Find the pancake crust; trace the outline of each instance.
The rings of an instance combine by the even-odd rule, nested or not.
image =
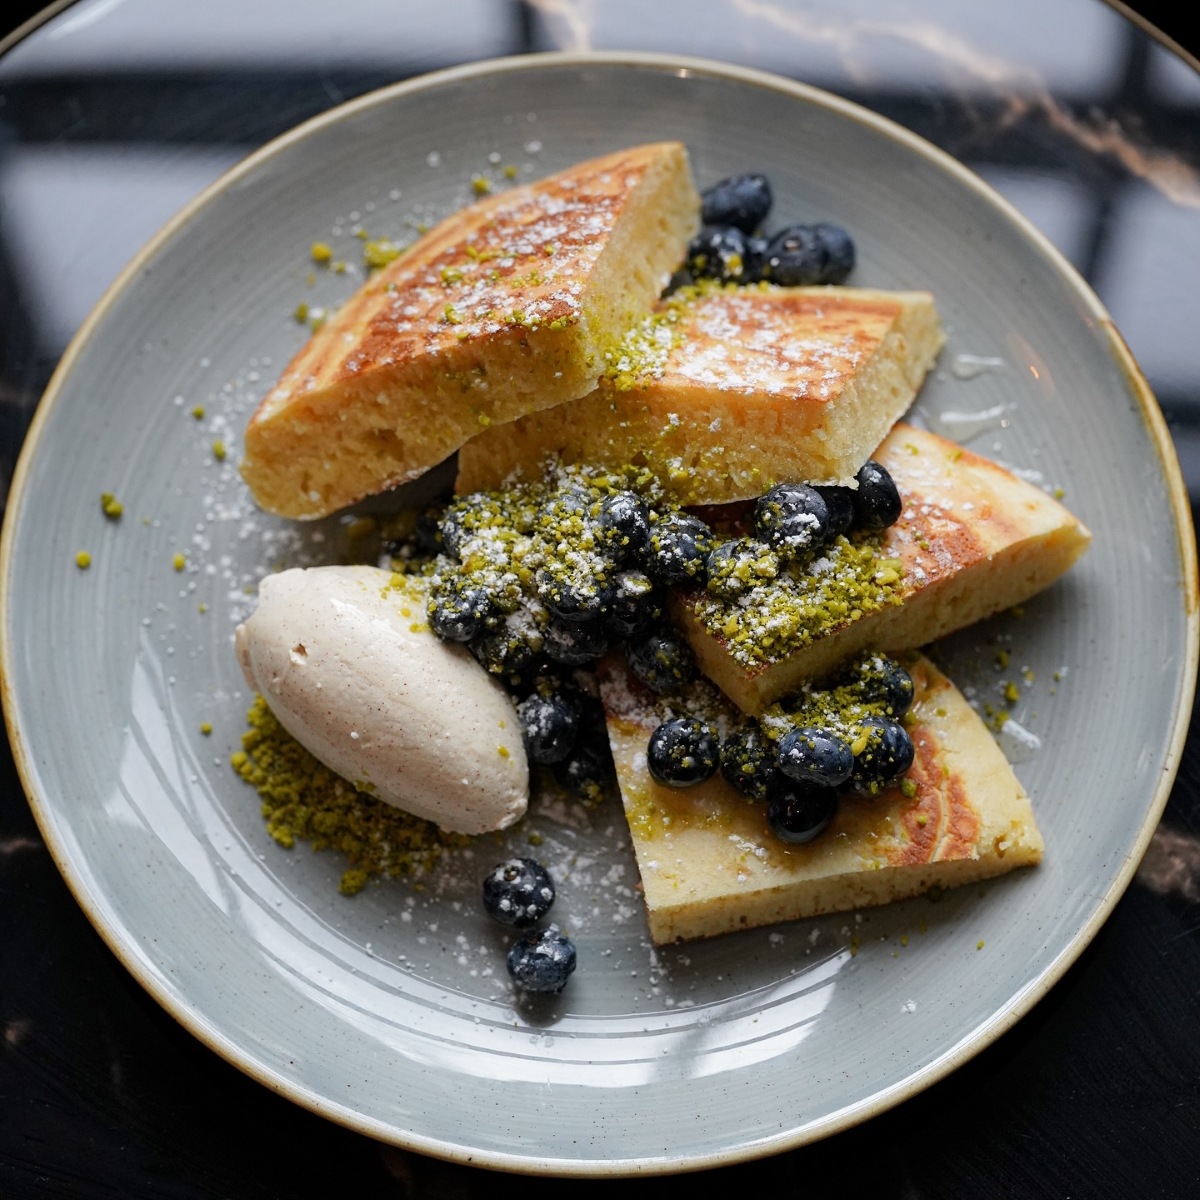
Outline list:
[[[697,614],[698,593],[675,591],[670,600],[672,615],[684,630],[705,674],[746,712],[755,713],[863,648],[896,651],[921,646],[1028,599],[1067,571],[1089,546],[1092,534],[1062,504],[995,464],[937,436],[901,423],[888,436],[873,456],[892,474],[905,506],[900,520],[885,533],[883,556],[902,560],[903,584],[896,594],[898,602],[834,627],[804,647],[765,662],[746,663],[725,639],[708,631]]]
[[[758,496],[776,481],[847,483],[912,400],[945,340],[931,294],[834,287],[781,288],[765,287],[716,290],[691,299],[671,298],[660,305],[658,315],[631,337],[595,393],[480,434],[460,451],[458,492],[498,488],[505,480],[542,477],[549,464],[587,462],[613,467],[634,464],[652,469],[683,504],[723,503]],[[663,351],[656,342],[669,334],[672,344]]]
[[[484,428],[585,394],[594,389],[607,353],[650,308],[697,226],[699,205],[683,144],[667,142],[628,149],[478,202],[448,218],[367,282],[297,355],[247,425],[242,474],[262,507],[289,517],[314,518],[419,475]]]
[[[648,736],[666,714],[615,655],[602,662],[599,677],[619,783],[639,867],[653,942],[660,944],[888,902],[942,887],[982,880],[1042,860],[1043,842],[1028,798],[993,738],[953,684],[924,657],[911,655],[906,664],[916,685],[911,734],[917,756],[907,776],[916,790],[910,797],[897,787],[873,799],[843,798],[833,824],[807,847],[784,843],[768,828],[765,805],[743,799],[719,776],[690,789],[674,790],[657,785],[645,767]],[[671,715],[694,713],[728,726],[737,712],[702,682],[671,706]]]

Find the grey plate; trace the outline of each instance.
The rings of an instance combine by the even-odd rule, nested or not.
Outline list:
[[[1046,241],[977,178],[909,133],[834,97],[773,77],[707,63],[626,56],[530,58],[468,67],[383,90],[319,118],[249,158],[180,215],[124,273],[72,344],[38,412],[9,500],[2,555],[4,704],[18,764],[46,839],[77,898],[117,954],[157,999],[216,1051],[279,1092],[370,1135],[449,1158],[518,1170],[586,1174],[677,1170],[734,1161],[812,1140],[883,1110],[953,1069],[1025,1013],[1084,947],[1125,887],[1157,820],[1175,770],[1193,692],[1196,652],[1194,549],[1186,500],[1160,414],[1097,300]],[[862,285],[932,288],[951,333],[943,364],[919,401],[925,420],[1006,407],[983,422],[971,445],[1058,488],[1097,535],[1091,555],[1020,617],[1003,617],[940,647],[942,662],[983,701],[1021,667],[1034,673],[1015,714],[1045,745],[1019,767],[1049,846],[1041,868],[945,897],[652,951],[619,810],[543,805],[500,846],[485,839],[450,862],[421,893],[399,882],[340,897],[335,856],[283,851],[266,836],[255,796],[229,769],[248,699],[231,652],[231,634],[262,574],[279,565],[325,561],[337,552],[339,520],[299,528],[255,513],[233,467],[243,421],[305,334],[289,316],[299,302],[336,304],[358,280],[326,272],[309,288],[307,246],[319,238],[356,263],[355,222],[393,237],[468,200],[470,176],[512,163],[528,179],[609,150],[656,138],[686,139],[701,183],[740,169],[764,169],[777,190],[776,221],[834,217],[857,235]],[[481,873],[509,848],[527,851],[530,831],[562,883],[556,916],[578,939],[581,966],[564,995],[537,1009],[514,1004],[502,966],[506,940],[475,902]],[[118,525],[100,515],[98,494],[113,490],[126,506]],[[961,354],[1003,360],[971,379]],[[1012,655],[1007,673],[992,669],[998,646]],[[223,464],[210,451],[218,437],[232,450]],[[95,559],[84,573],[72,561],[80,548]]]

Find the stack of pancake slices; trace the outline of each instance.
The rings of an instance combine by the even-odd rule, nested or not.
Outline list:
[[[1029,799],[977,710],[917,648],[1022,602],[1057,579],[1086,551],[1091,534],[1070,512],[1040,489],[945,439],[900,422],[945,342],[932,294],[839,286],[713,285],[663,292],[700,226],[701,205],[682,143],[659,143],[618,152],[476,202],[442,222],[369,280],[310,340],[254,414],[245,433],[244,477],[263,509],[293,518],[317,518],[419,476],[458,451],[458,494],[542,480],[567,466],[642,470],[663,494],[720,528],[745,532],[753,504],[775,484],[851,487],[868,459],[890,472],[902,503],[902,515],[879,535],[894,582],[887,603],[841,612],[802,637],[753,644],[713,618],[714,599],[701,583],[672,587],[668,614],[691,648],[704,676],[669,696],[648,690],[617,651],[597,663],[596,675],[654,940],[661,943],[879,903],[999,874],[1040,861],[1044,848]],[[913,702],[903,722],[916,751],[905,777],[878,795],[846,800],[821,836],[801,845],[775,835],[762,804],[749,802],[719,771],[692,788],[664,786],[647,768],[647,739],[666,717],[698,713],[725,730],[775,711],[865,653],[893,655],[913,680]]]

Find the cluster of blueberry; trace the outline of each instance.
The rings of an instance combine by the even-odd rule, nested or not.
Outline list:
[[[700,517],[681,511],[655,511],[633,490],[608,491],[581,481],[502,500],[486,493],[463,497],[437,517],[425,515],[417,527],[422,545],[443,554],[428,603],[429,626],[444,639],[466,643],[479,660],[516,690],[526,754],[531,761],[553,767],[560,784],[587,798],[596,799],[613,774],[601,712],[593,697],[571,683],[561,669],[588,665],[607,651],[610,639],[625,639],[630,670],[654,693],[675,692],[697,677],[697,664],[688,643],[663,621],[663,588],[672,585],[706,586],[714,595],[730,599],[777,573],[780,562],[802,559],[854,528],[877,532],[895,522],[903,506],[887,469],[871,460],[857,472],[858,489],[779,484],[760,498],[754,511],[754,536],[722,540]],[[680,726],[659,747],[675,786],[699,781],[716,769],[717,756],[705,754],[705,739],[687,736]]]
[[[855,246],[849,234],[839,226],[827,223],[789,226],[767,238],[761,231],[773,201],[769,180],[758,174],[743,174],[724,179],[702,194],[702,229],[690,243],[684,267],[672,278],[671,291],[704,278],[737,283],[767,281],[785,286],[843,283],[855,265]]]
[[[544,672],[536,677],[528,694],[516,704],[526,756],[532,762],[550,766],[559,784],[587,801],[597,801],[613,776],[613,767],[602,707],[597,699],[572,681],[552,672]]]
[[[439,518],[423,517],[417,533],[424,546],[443,554],[427,608],[431,629],[444,639],[466,643],[478,659],[523,697],[518,704],[526,752],[531,761],[552,766],[561,784],[592,799],[611,776],[611,759],[597,702],[568,679],[562,668],[586,666],[607,651],[610,639],[627,639],[638,676],[661,691],[688,682],[697,672],[690,649],[663,625],[663,587],[671,583],[705,580],[707,558],[716,547],[716,537],[705,523],[682,512],[656,513],[634,491],[608,491],[572,483],[543,494],[537,504],[511,503],[498,515],[493,498],[472,496],[453,503]],[[516,564],[510,547],[523,536],[531,549],[520,561],[539,564],[533,569]],[[503,539],[507,549],[489,559],[489,545]]]
[[[661,724],[650,737],[646,760],[652,777],[667,787],[684,788],[706,781],[719,770],[730,785],[748,799],[768,803],[768,823],[782,840],[802,844],[814,840],[836,815],[840,790],[871,797],[899,783],[914,760],[914,746],[901,721],[913,701],[913,682],[897,662],[875,654],[853,665],[845,682],[826,692],[807,693],[794,714],[776,714],[773,732],[788,728],[782,736],[771,737],[755,722],[729,735],[722,746],[716,728],[698,717],[678,718]],[[824,710],[833,717],[822,724],[811,724]]]
[[[734,538],[716,547],[706,558],[707,591],[721,599],[734,600],[753,587],[777,576],[782,561],[797,562],[854,529],[877,533],[895,523],[902,511],[902,501],[889,471],[871,459],[856,473],[857,489],[839,486],[813,486],[802,484],[777,484],[758,500],[754,514],[755,537]]]
[[[555,993],[561,991],[576,966],[576,950],[569,938],[554,925],[539,929],[533,928],[547,914],[555,899],[555,887],[549,874],[537,861],[526,858],[512,858],[495,866],[484,879],[482,892],[484,908],[490,916],[502,924],[521,930],[532,930],[513,944],[507,957],[508,972],[518,987],[530,992]]]

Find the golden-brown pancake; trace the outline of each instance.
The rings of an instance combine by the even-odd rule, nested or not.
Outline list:
[[[1087,550],[1092,534],[1061,503],[995,464],[937,436],[900,423],[873,456],[891,472],[904,504],[901,519],[883,535],[882,557],[896,564],[902,578],[888,602],[872,611],[853,612],[826,627],[804,644],[787,644],[769,651],[751,643],[742,645],[719,630],[726,608],[732,617],[737,600],[723,607],[704,591],[675,591],[671,598],[672,615],[683,628],[705,674],[746,712],[754,713],[866,647],[889,651],[918,647],[1024,601],[1060,577]]]
[[[284,516],[312,519],[417,476],[442,460],[479,430],[586,394],[594,388],[610,350],[648,312],[698,224],[699,203],[682,143],[668,142],[633,148],[580,164],[550,178],[482,200],[448,218],[373,277],[311,338],[258,408],[246,430],[242,473],[260,506]]]
[[[736,711],[701,681],[679,698],[652,696],[633,678],[621,657],[604,659],[599,674],[620,789],[641,876],[651,935],[657,945],[891,901],[927,891],[988,878],[1041,861],[1044,846],[1029,799],[992,736],[955,686],[926,659],[914,654],[905,660],[916,689],[909,730],[917,754],[902,786],[872,798],[843,797],[833,823],[809,845],[786,844],[769,829],[766,804],[746,800],[719,775],[697,786],[677,790],[658,785],[646,768],[646,744],[657,723],[672,716],[700,715],[717,724],[736,718]]]
[[[549,464],[586,462],[614,468],[631,464],[651,469],[682,504],[724,503],[758,496],[776,482],[848,483],[914,397],[945,340],[931,294],[923,292],[889,292],[843,287],[690,289],[661,303],[656,313],[628,336],[595,393],[484,431],[461,449],[456,489],[461,493],[496,488],[506,480],[540,478]]]

